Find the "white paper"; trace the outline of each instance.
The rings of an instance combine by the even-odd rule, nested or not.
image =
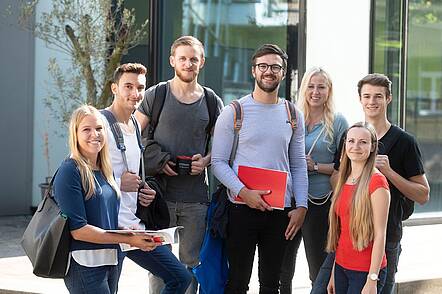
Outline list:
[[[170,244],[174,244],[179,242],[178,234],[178,230],[184,228],[181,226],[177,226],[179,227],[173,227],[165,229],[154,231],[156,230],[107,230],[105,231],[109,233],[128,234],[135,234],[140,233],[144,234],[146,233],[153,237],[161,237],[164,241],[160,244],[163,245]],[[126,251],[138,249],[140,249],[136,247],[132,247],[131,245],[123,243],[119,243],[120,247],[123,252]]]

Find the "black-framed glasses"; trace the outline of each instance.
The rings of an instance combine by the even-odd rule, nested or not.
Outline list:
[[[266,63],[261,63],[254,65],[256,67],[263,73],[267,71],[269,66],[273,74],[277,74],[284,68],[281,65],[277,64],[272,64],[270,65]]]

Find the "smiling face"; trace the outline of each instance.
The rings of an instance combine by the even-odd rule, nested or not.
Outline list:
[[[272,65],[278,65],[281,67],[283,67],[283,60],[279,55],[275,54],[269,54],[256,58],[254,66],[252,66],[252,74],[255,79],[255,87],[258,86],[263,92],[271,93],[278,90],[280,83],[284,79],[285,75],[285,70],[286,69],[282,68],[278,73],[273,72],[271,68]],[[266,71],[262,72],[258,67],[259,64],[265,64],[269,65]]]
[[[369,84],[364,84],[361,88],[360,95],[360,99],[366,119],[371,119],[369,120],[377,119],[381,119],[386,118],[387,108],[388,105],[391,101],[391,95],[387,96],[385,87],[381,86],[377,86]]]
[[[186,83],[190,83],[195,81],[197,79],[199,72],[202,68],[204,64],[204,58],[202,53],[202,49],[198,46],[193,46],[183,45],[177,47],[174,52],[174,55],[170,56],[170,65],[174,68],[176,76],[182,81]]]
[[[141,74],[125,72],[121,76],[118,83],[112,83],[111,88],[112,92],[115,96],[115,103],[124,109],[131,113],[138,107],[140,103],[143,98],[144,93],[146,84],[146,78],[144,74]]]
[[[369,131],[362,127],[353,127],[348,130],[346,139],[345,143],[346,153],[349,159],[353,162],[365,162],[369,158],[370,154],[374,151],[375,147],[372,141],[372,137]]]
[[[81,154],[91,162],[96,164],[98,155],[104,145],[103,123],[101,119],[94,115],[90,114],[91,115],[87,115],[83,118],[78,126],[77,133],[77,140],[78,148]]]
[[[326,78],[321,74],[316,74],[311,77],[306,90],[305,97],[306,95],[306,100],[309,106],[310,107],[314,108],[318,107],[323,108],[324,104],[326,103],[329,96],[330,89],[329,84]]]

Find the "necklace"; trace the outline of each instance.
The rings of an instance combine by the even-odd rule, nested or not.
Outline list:
[[[350,181],[352,185],[356,184],[359,180],[360,176],[356,177],[350,176]]]

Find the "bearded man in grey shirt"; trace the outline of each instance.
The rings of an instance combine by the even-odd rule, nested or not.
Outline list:
[[[203,88],[197,81],[198,74],[204,63],[204,47],[199,40],[191,36],[183,36],[174,41],[171,47],[170,63],[175,71],[175,77],[166,83],[166,94],[164,104],[155,130],[153,139],[161,146],[161,150],[171,154],[171,159],[163,168],[161,175],[166,182],[166,188],[163,196],[168,206],[171,226],[181,226],[185,227],[179,231],[179,259],[191,271],[193,267],[199,264],[199,253],[205,231],[205,220],[209,200],[206,168],[211,159],[210,153],[204,154],[208,139],[206,129],[209,123],[208,102]],[[152,118],[152,108],[157,84],[147,90],[143,100],[135,115],[143,130],[147,127]],[[175,167],[177,156],[185,156],[191,158],[191,169],[189,174],[178,174]],[[150,275],[150,293],[159,293],[163,287],[161,280]],[[197,283],[194,277],[192,283],[186,292],[190,294],[197,292]],[[215,117],[217,117],[223,105],[222,100],[214,94],[217,104]],[[207,88],[206,91],[213,91]]]
[[[284,99],[278,98],[278,90],[281,82],[284,78],[287,65],[287,54],[276,45],[266,44],[257,49],[252,58],[252,74],[255,79],[255,86],[252,93],[239,99],[244,113],[242,126],[240,130],[237,151],[232,167],[229,166],[229,158],[234,136],[233,128],[234,112],[232,107],[227,106],[220,115],[216,123],[212,147],[212,169],[215,176],[228,188],[230,201],[238,194],[246,204],[230,204],[227,244],[227,252],[229,264],[229,273],[225,293],[247,293],[256,246],[258,246],[259,258],[259,271],[260,293],[279,293],[279,280],[280,270],[287,240],[292,239],[302,226],[307,209],[308,178],[304,147],[304,126],[303,115],[297,109],[297,126],[294,130],[290,123]],[[237,175],[239,165],[279,170],[288,172],[284,210],[273,210],[261,197],[269,191],[252,190],[247,188],[239,179]]]

